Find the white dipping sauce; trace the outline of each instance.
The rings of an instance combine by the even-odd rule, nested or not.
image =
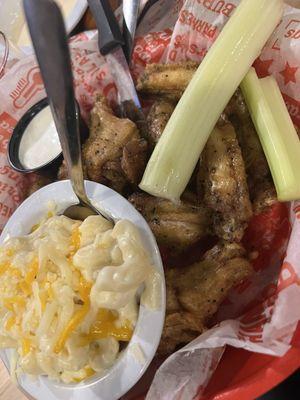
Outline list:
[[[19,158],[23,167],[30,169],[39,167],[48,163],[61,153],[61,147],[58,135],[51,112],[50,107],[47,106],[34,116],[26,128],[20,142],[19,151]]]

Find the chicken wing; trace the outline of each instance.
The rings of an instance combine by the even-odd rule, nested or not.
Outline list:
[[[277,197],[276,192],[267,161],[254,126],[253,124],[243,97],[241,92],[239,89],[232,98],[226,109],[226,113],[234,126],[236,131],[238,141],[241,147],[243,158],[244,158],[250,197],[253,204],[253,209],[254,213],[259,213],[265,208],[271,205],[277,201]]]
[[[91,112],[90,135],[83,146],[82,157],[84,174],[85,178],[90,179],[96,182],[103,183],[121,193],[129,185],[135,185],[139,182],[144,170],[147,160],[148,146],[146,140],[141,137],[135,124],[130,119],[121,119],[115,116],[103,97],[98,96],[95,105]],[[66,167],[63,163],[58,175],[60,179],[64,178],[66,174]]]
[[[137,88],[140,92],[148,94],[157,94],[177,100],[179,99],[190,81],[199,64],[191,61],[185,62],[174,64],[148,64],[146,67],[144,72],[139,79],[137,84]]]
[[[251,266],[247,259],[240,257],[235,257],[222,259],[222,251],[219,259],[211,259],[207,256],[203,262],[194,264],[185,269],[179,279],[174,279],[173,285],[178,291],[178,301],[184,309],[198,316],[205,324],[215,313],[231,288],[249,276],[252,270]]]
[[[156,238],[159,245],[164,245],[173,250],[180,251],[189,247],[208,234],[210,230],[210,224],[211,216],[209,210],[196,204],[196,198],[192,196],[188,200],[184,198],[180,204],[175,204],[168,200],[151,196],[144,193],[135,193],[129,197],[129,200],[144,217],[148,223]]]
[[[193,264],[186,268],[178,268],[167,270],[165,275],[167,288],[167,303],[165,324],[160,345],[158,351],[162,354],[167,354],[173,351],[179,346],[183,345],[194,339],[200,334],[205,331],[211,317],[215,314],[221,303],[226,297],[231,288],[248,278],[252,272],[252,268],[248,260],[244,257],[245,252],[241,245],[223,242],[217,245],[206,253],[203,260]]]
[[[156,101],[152,106],[147,117],[148,132],[149,136],[149,142],[153,149],[161,136],[167,123],[173,112],[175,107],[175,103],[173,101],[165,99],[161,99]]]
[[[230,241],[239,241],[243,238],[244,231],[252,214],[252,207],[250,202],[244,164],[239,146],[233,126],[229,123],[222,126],[216,127],[210,137],[201,155],[198,177],[198,185],[199,195],[202,202],[213,211],[213,224],[215,232],[220,238]]]

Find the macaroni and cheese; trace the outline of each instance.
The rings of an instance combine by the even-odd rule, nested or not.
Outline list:
[[[120,342],[130,342],[138,316],[138,297],[139,289],[143,283],[145,289],[140,300],[146,306],[154,308],[159,307],[158,290],[160,275],[152,266],[137,229],[131,222],[124,220],[118,221],[114,226],[108,221],[98,215],[89,217],[82,222],[70,219],[64,216],[52,216],[33,228],[31,233],[22,237],[10,238],[0,247],[0,347],[5,348],[14,348],[18,357],[17,371],[33,375],[44,374],[53,379],[60,380],[66,383],[78,382],[94,374],[104,371],[114,363],[120,351]]]

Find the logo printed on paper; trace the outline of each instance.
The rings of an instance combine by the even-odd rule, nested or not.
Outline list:
[[[288,30],[285,35],[285,38],[298,39],[300,39],[300,20],[295,19],[291,19],[285,27],[286,30]]]
[[[255,307],[251,310],[241,317],[238,335],[239,339],[243,340],[247,340],[255,343],[259,343],[263,342],[263,335],[264,325],[270,321],[273,311],[274,301],[277,296],[272,296],[261,304]]]
[[[18,82],[16,88],[10,93],[10,97],[14,100],[13,103],[14,107],[18,109],[22,109],[33,97],[38,92],[43,89],[43,82],[41,77],[40,72],[38,67],[32,67],[28,72],[25,78],[21,78]]]
[[[297,70],[298,72],[299,67],[290,65],[289,62],[286,62],[285,67],[282,71],[279,72],[282,76],[284,79],[284,85],[288,85],[291,81],[291,83],[296,83],[297,81],[296,76]]]
[[[283,31],[278,29],[279,33],[279,38],[278,35],[272,43],[271,48],[273,50],[280,51],[281,49],[281,38],[291,39],[300,39],[300,28],[299,30],[300,24],[300,20],[294,19],[290,19],[292,20],[289,20],[285,26],[284,25]],[[277,29],[283,22],[284,24],[284,19],[278,26]]]
[[[295,283],[300,286],[300,278],[296,272],[293,266],[288,262],[284,262],[282,266],[281,272],[279,278],[277,287],[277,291],[279,292],[290,286]]]

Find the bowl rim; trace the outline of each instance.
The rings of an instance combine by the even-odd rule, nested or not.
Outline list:
[[[78,400],[83,398],[87,400],[114,400],[122,396],[132,388],[143,375],[155,355],[160,339],[164,323],[166,303],[166,292],[163,267],[157,244],[148,224],[136,209],[122,196],[106,186],[90,181],[84,181],[88,196],[93,200],[98,201],[116,220],[123,218],[130,220],[138,227],[143,242],[150,254],[154,266],[161,274],[162,279],[160,287],[161,299],[161,306],[159,310],[150,310],[140,304],[138,319],[133,336],[127,347],[111,368],[103,376],[91,378],[78,384],[70,385],[51,381],[45,377],[39,377],[34,382],[24,374],[17,380],[23,391],[36,398],[45,398],[49,400]],[[0,245],[9,236],[14,236],[26,234],[32,225],[38,222],[47,211],[47,201],[57,202],[58,208],[58,213],[68,205],[76,203],[76,197],[72,190],[70,180],[65,180],[52,183],[35,192],[20,205],[9,219],[0,237]],[[9,366],[10,350],[5,350],[0,352],[1,357],[8,369]],[[142,362],[133,354],[137,343],[145,357]]]
[[[30,107],[22,116],[19,120],[14,128],[8,144],[7,151],[7,156],[9,164],[12,168],[18,172],[25,173],[30,173],[39,171],[43,169],[47,168],[60,159],[62,159],[62,150],[53,158],[45,163],[37,167],[31,168],[27,168],[21,163],[19,155],[19,150],[21,141],[27,127],[36,115],[40,112],[45,108],[49,106],[49,102],[47,97],[45,97]]]

